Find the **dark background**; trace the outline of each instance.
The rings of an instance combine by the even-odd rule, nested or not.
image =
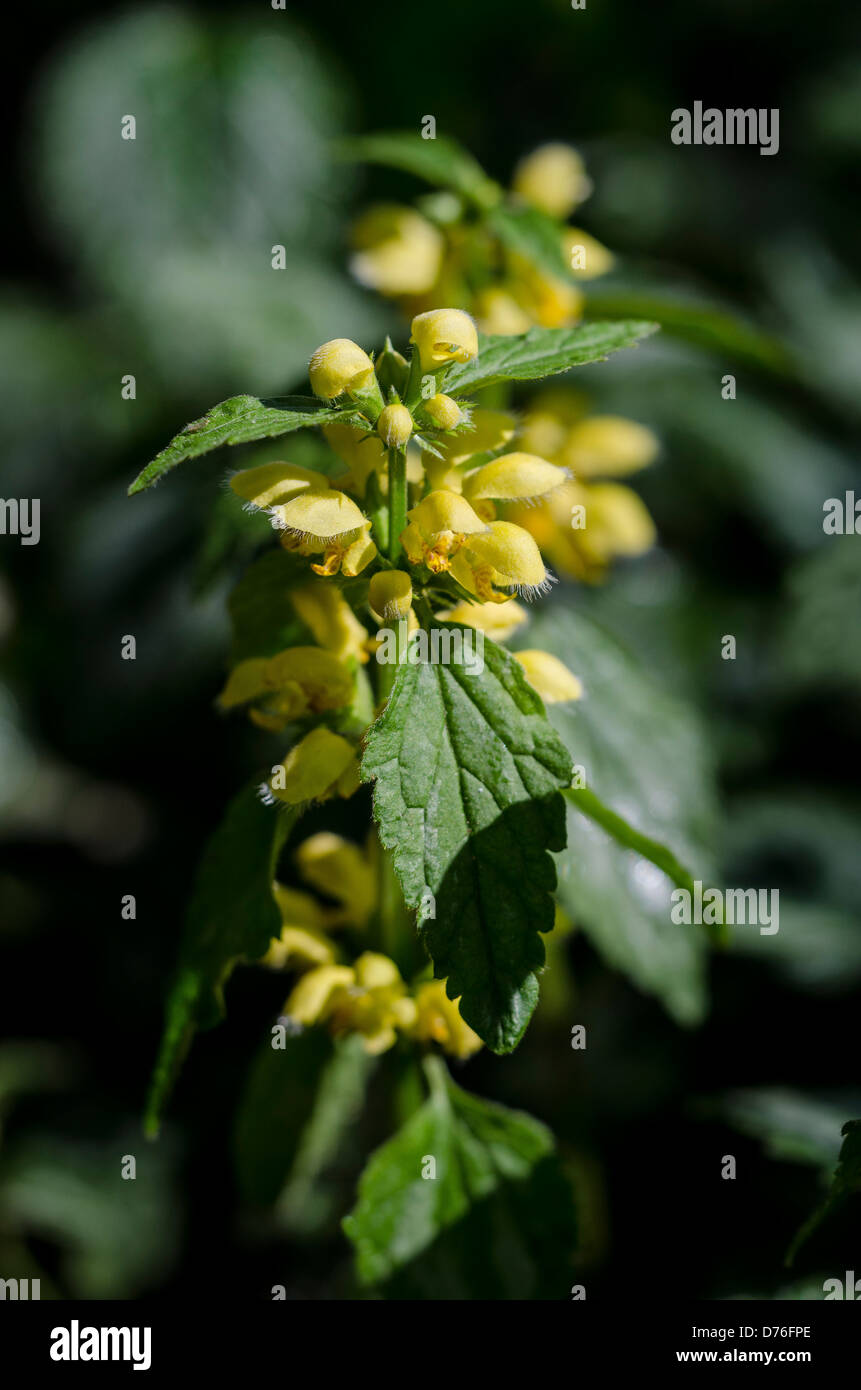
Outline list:
[[[820,1196],[819,1171],[834,1165],[833,1133],[820,1161],[776,1161],[760,1123],[741,1134],[713,1099],[740,1088],[784,1088],[803,1101],[800,1146],[815,1146],[817,1105],[847,1120],[857,1114],[858,850],[858,560],[848,559],[835,642],[790,677],[774,655],[774,635],[796,620],[804,652],[812,620],[792,607],[819,571],[804,569],[822,541],[819,512],[800,513],[837,476],[851,480],[861,304],[850,277],[858,242],[861,81],[855,5],[590,3],[587,9],[481,0],[468,5],[226,6],[194,11],[205,34],[222,24],[311,35],[344,132],[413,128],[429,112],[503,183],[517,158],[544,139],[572,140],[583,152],[597,188],[582,220],[644,278],[662,266],[669,279],[725,298],[812,360],[794,380],[755,377],[765,419],[794,422],[799,435],[774,486],[756,486],[757,442],[735,441],[739,467],[727,470],[668,398],[651,420],[667,442],[666,464],[642,485],[679,584],[639,643],[657,678],[698,704],[713,738],[724,817],[719,851],[728,880],[774,884],[809,906],[813,928],[801,952],[838,955],[825,983],[732,951],[712,964],[710,1016],[701,1028],[684,1032],[575,936],[569,950],[579,1012],[594,1042],[574,1071],[559,1066],[557,1037],[538,1026],[511,1060],[483,1055],[469,1065],[465,1085],[545,1118],[571,1152],[589,1208],[589,1296],[776,1294],[791,1279],[780,1263],[791,1235]],[[87,24],[128,13],[107,5],[20,12],[3,149],[6,247],[2,349],[10,448],[2,495],[42,495],[42,543],[29,549],[2,537],[5,681],[0,912],[3,1035],[0,1106],[9,1098],[2,1171],[10,1206],[0,1228],[5,1264],[34,1261],[60,1295],[189,1296],[222,1287],[263,1298],[274,1281],[301,1297],[341,1297],[350,1290],[346,1245],[336,1234],[309,1247],[288,1242],[241,1209],[233,1178],[229,1138],[244,1076],[284,986],[258,973],[239,971],[229,987],[227,1022],[194,1046],[158,1150],[140,1138],[139,1115],[161,1025],[161,1002],[199,849],[258,752],[253,736],[223,722],[211,705],[225,664],[224,583],[203,581],[212,481],[192,470],[144,499],[124,500],[128,480],[178,426],[224,395],[261,386],[239,372],[229,318],[204,351],[206,320],[147,323],[146,271],[134,264],[135,209],[127,210],[124,239],[85,250],[39,169],[60,129],[45,86]],[[780,107],[780,155],[769,160],[751,149],[677,149],[669,143],[669,111],[701,99],[706,105]],[[347,220],[370,194],[407,199],[420,186],[387,170],[353,175],[334,165],[321,184],[331,224],[296,230],[342,278]],[[858,1227],[849,1220],[810,1246],[797,1273],[814,1278],[851,1268]],[[705,661],[699,635],[712,613],[748,638],[748,657],[731,676]],[[299,363],[323,337],[311,312],[292,332],[282,385],[295,386]],[[145,1169],[143,1210],[130,1217],[114,1176],[123,1152]],[[395,311],[345,287],[350,323],[398,326]],[[142,402],[131,426],[117,412],[118,376],[136,369]],[[630,566],[602,614],[628,639],[623,607],[639,572]],[[745,808],[761,804],[785,810],[756,831],[746,832]],[[841,915],[840,938],[816,935],[819,910]],[[720,1156],[732,1152],[740,1165],[736,1183],[719,1180]],[[650,389],[634,382],[629,413],[643,419]],[[119,660],[123,634],[137,635],[137,662]],[[136,894],[137,921],[120,920],[120,899]],[[204,364],[183,372],[178,340]],[[230,186],[208,208],[231,207]],[[624,377],[614,407],[627,410]],[[208,144],[219,163],[217,123]]]

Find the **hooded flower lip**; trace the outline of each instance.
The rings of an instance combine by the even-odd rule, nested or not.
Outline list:
[[[298,495],[286,503],[274,506],[269,511],[276,528],[294,533],[299,540],[320,542],[324,546],[332,540],[361,530],[366,524],[366,518],[356,502],[345,493],[331,488],[309,490]]]
[[[596,477],[622,477],[645,468],[653,462],[659,451],[659,440],[647,427],[626,418],[609,415],[592,415],[574,424],[568,433],[562,452],[564,460],[581,480]]]
[[[545,703],[556,703],[579,699],[582,694],[582,684],[559,659],[549,653],[536,649],[516,651],[513,655],[523,668],[529,682],[542,698]]]
[[[337,588],[333,585],[313,578],[309,583],[291,592],[292,606],[300,619],[310,631],[316,642],[342,660],[353,658],[361,663],[367,662],[369,654],[366,646],[370,636]]]
[[[486,604],[463,602],[450,609],[437,614],[438,620],[466,625],[482,631],[493,640],[499,642],[503,642],[528,620],[528,613],[513,597],[500,603]]]
[[[314,729],[292,748],[264,786],[264,799],[281,801],[289,805],[298,805],[307,801],[323,800],[337,793],[347,797],[358,787],[358,764],[353,747],[346,739],[322,725]]]
[[[331,652],[316,647],[299,646],[286,649],[272,658],[252,658],[239,663],[233,670],[219,698],[221,708],[226,710],[258,700],[264,701],[264,714],[269,716],[264,727],[274,728],[309,712],[316,713],[346,705],[353,698],[354,680],[352,674]]]
[[[545,495],[563,484],[569,476],[568,471],[532,454],[521,452],[512,452],[496,459],[467,474],[463,482],[463,494],[471,503],[487,500],[525,500]]]
[[[529,600],[546,591],[553,579],[545,568],[537,543],[527,530],[511,522],[495,521],[490,523],[485,534],[471,536],[451,561],[451,573],[466,589],[486,601],[504,602],[511,594],[499,590],[514,590]]]
[[[230,479],[231,490],[245,501],[246,505],[255,509],[268,509],[276,504],[285,502],[294,496],[308,490],[319,490],[328,488],[329,480],[321,473],[287,462],[277,461],[261,465],[235,473]]]
[[[409,523],[401,538],[405,552],[412,563],[426,565],[433,573],[441,573],[450,567],[451,559],[459,550],[467,537],[485,531],[488,525],[464,498],[457,493],[442,488],[430,493],[407,514]]]
[[[345,392],[353,380],[369,370],[373,373],[373,364],[368,354],[352,340],[341,338],[323,344],[314,351],[309,364],[309,378],[313,393],[324,400],[333,400]]]
[[[464,363],[478,355],[478,339],[476,327],[471,317],[463,311],[455,309],[435,309],[418,315],[412,320],[410,341],[418,348],[422,370],[429,372],[452,361]]]

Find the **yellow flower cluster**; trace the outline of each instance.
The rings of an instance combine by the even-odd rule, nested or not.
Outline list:
[[[630,488],[616,480],[650,465],[658,454],[658,441],[652,432],[643,426],[618,416],[589,416],[577,392],[554,388],[541,394],[533,403],[523,422],[522,442],[569,472],[568,480],[535,507],[516,509],[515,520],[528,531],[561,574],[591,583],[602,578],[613,559],[640,556],[653,547],[656,537],[653,521],[642,499]]]
[[[442,303],[455,304],[473,313],[483,331],[498,334],[519,334],[535,324],[547,327],[567,327],[577,322],[582,314],[583,294],[579,283],[605,274],[613,265],[613,256],[601,243],[579,228],[563,225],[574,209],[590,195],[591,185],[578,152],[565,144],[547,144],[523,159],[513,172],[511,205],[533,207],[556,222],[560,260],[571,274],[551,274],[522,251],[500,241],[491,224],[465,221],[450,196],[426,200],[425,212],[395,204],[376,205],[362,215],[353,228],[352,274],[363,284],[399,302],[408,315]]]
[[[394,1045],[399,1034],[423,1044],[436,1043],[452,1055],[465,1059],[481,1048],[481,1040],[461,1017],[457,1002],[447,998],[444,981],[420,980],[410,988],[389,956],[373,951],[362,951],[349,964],[332,931],[341,928],[355,928],[360,934],[366,930],[378,906],[377,877],[379,848],[372,837],[365,850],[335,834],[322,831],[303,842],[296,851],[296,863],[301,880],[333,902],[325,907],[313,893],[274,883],[273,895],[281,914],[282,927],[262,961],[267,967],[301,972],[284,1006],[284,1014],[296,1027],[325,1026],[336,1036],[358,1033],[367,1052],[377,1055]]]

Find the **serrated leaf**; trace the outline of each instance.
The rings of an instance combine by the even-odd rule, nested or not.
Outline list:
[[[407,905],[418,909],[427,890],[434,895],[436,915],[418,924],[438,978],[447,977],[448,996],[461,999],[461,1014],[494,1052],[508,1052],[517,1045],[538,1000],[537,972],[545,959],[539,932],[552,929],[555,876],[549,852],[564,846],[564,806],[559,790],[570,783],[571,761],[548,721],[542,704],[509,654],[485,638],[483,673],[471,676],[461,664],[404,664],[398,668],[389,702],[367,736],[362,772],[364,780],[375,779],[374,806],[383,845],[392,851]],[[439,630],[467,634],[470,629],[439,623]]]
[[[190,422],[140,473],[128,489],[129,496],[144,491],[184,460],[202,455],[226,444],[240,444],[283,435],[303,428],[330,423],[338,418],[345,419],[344,413],[326,406],[311,397],[284,397],[261,400],[249,395],[239,395],[215,405],[200,419]]]
[[[487,225],[508,249],[520,255],[547,274],[563,280],[574,279],[563,250],[563,227],[549,215],[534,207],[500,205],[488,214]]]
[[[470,1095],[447,1080],[436,1085],[430,1098],[371,1159],[360,1182],[356,1207],[343,1225],[356,1250],[357,1276],[364,1285],[381,1285],[395,1274],[424,1273],[435,1297],[447,1296],[435,1275],[439,1267],[466,1283],[455,1296],[537,1297],[568,1294],[567,1270],[576,1237],[572,1193],[559,1176],[551,1133],[536,1119]],[[426,1177],[428,1158],[435,1160],[435,1175]],[[502,1282],[503,1290],[485,1288],[489,1281]]]
[[[340,142],[335,149],[345,159],[388,166],[413,174],[431,184],[450,189],[481,208],[493,207],[501,196],[501,189],[486,174],[474,158],[455,141],[443,135],[428,141],[413,132],[388,132],[360,137]]]
[[[576,763],[585,770],[586,786],[648,842],[660,841],[705,883],[713,871],[714,815],[713,777],[702,732],[693,712],[681,701],[653,683],[636,659],[582,612],[572,613],[555,603],[536,616],[522,644],[546,650],[559,657],[584,684],[580,701],[552,706],[548,715]],[[673,879],[657,867],[648,846],[617,842],[615,830],[586,818],[571,804],[569,846],[557,862],[560,902],[610,965],[626,974],[638,987],[656,995],[679,1022],[690,1024],[701,1020],[705,1007],[705,937],[701,927],[675,925],[671,919]]]
[[[861,1119],[847,1121],[842,1128],[843,1142],[829,1193],[824,1202],[813,1212],[794,1237],[786,1257],[786,1264],[791,1266],[798,1252],[822,1224],[842,1208],[849,1198],[861,1194]]]
[[[223,820],[208,843],[200,864],[187,914],[175,978],[167,1001],[165,1029],[151,1082],[145,1115],[145,1130],[150,1135],[157,1133],[166,1100],[196,1029],[212,1027],[223,1016],[223,986],[237,961],[262,957],[280,928],[280,917],[271,889],[278,854],[300,810],[276,810],[260,802],[256,783],[243,789],[229,804]]]
[[[571,329],[532,328],[523,335],[479,335],[479,354],[473,361],[452,368],[443,381],[446,394],[457,397],[509,380],[536,380],[593,362],[605,360],[609,354],[623,348],[631,347],[657,330],[658,324],[643,321],[587,322]]]

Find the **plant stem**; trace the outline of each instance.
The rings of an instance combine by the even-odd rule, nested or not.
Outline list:
[[[450,1103],[448,1088],[448,1069],[444,1061],[439,1055],[430,1053],[423,1060],[422,1065],[432,1098],[448,1107]]]
[[[388,558],[393,562],[397,560],[401,552],[400,537],[406,526],[407,494],[406,465],[406,456],[404,450],[390,449],[388,453],[388,511],[389,519]]]

